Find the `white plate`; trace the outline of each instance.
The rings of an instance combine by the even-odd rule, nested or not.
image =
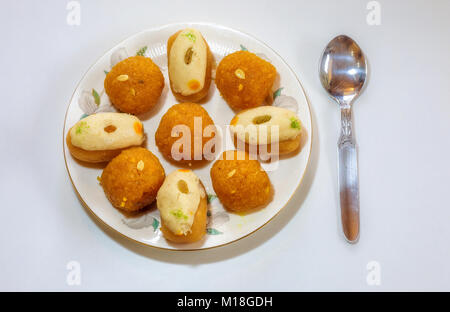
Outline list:
[[[166,25],[158,28],[144,31],[132,36],[119,44],[102,56],[88,71],[77,86],[67,110],[64,126],[64,139],[71,126],[83,116],[102,111],[114,110],[110,103],[103,86],[105,74],[117,62],[129,56],[135,55],[138,51],[151,58],[161,69],[165,77],[165,84],[160,105],[143,119],[144,127],[148,137],[147,148],[159,158],[167,174],[178,168],[164,160],[155,144],[154,135],[161,117],[171,105],[177,103],[170,90],[167,73],[166,43],[168,38],[180,29],[191,27],[199,29],[207,41],[218,64],[225,55],[240,49],[246,49],[269,61],[276,67],[279,77],[274,88],[276,95],[273,105],[283,106],[297,111],[306,135],[300,152],[288,158],[283,159],[269,167],[264,165],[276,192],[271,203],[262,210],[243,216],[226,212],[217,197],[210,202],[210,214],[208,226],[208,233],[202,241],[192,244],[171,244],[164,239],[159,229],[160,219],[157,208],[137,217],[126,217],[110,204],[97,180],[101,173],[102,168],[98,166],[86,166],[75,161],[63,143],[67,170],[74,187],[82,203],[97,217],[107,225],[129,238],[149,246],[167,249],[183,250],[204,249],[225,245],[253,233],[272,219],[288,202],[300,184],[308,164],[311,147],[312,128],[309,104],[299,81],[294,73],[278,54],[262,42],[242,32],[221,26],[203,23],[187,23]],[[218,92],[213,81],[208,101],[202,105],[209,113],[216,125],[223,126],[228,125],[234,114]],[[210,177],[211,163],[195,171],[205,186],[208,194],[214,194]],[[229,133],[224,130],[223,137],[229,147],[233,149]]]

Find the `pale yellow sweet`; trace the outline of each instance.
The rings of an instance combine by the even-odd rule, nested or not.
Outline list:
[[[168,69],[170,84],[173,93],[179,102],[198,102],[207,96],[210,87],[213,58],[212,54],[207,43],[199,31],[192,28],[188,28],[179,31],[170,37],[167,43]]]
[[[185,96],[190,95],[197,92],[204,87],[207,63],[207,49],[205,41],[198,30],[190,28],[181,31],[173,42],[169,58],[170,61],[169,74],[171,78],[172,86],[173,90]]]
[[[164,219],[166,226],[174,233],[178,235],[185,235],[189,232],[194,220],[194,216],[196,212],[201,199],[206,196],[200,184],[199,178],[190,170],[176,170],[167,176],[157,195],[157,205],[162,219]]]
[[[302,129],[299,119],[293,111],[284,108],[272,106],[263,106],[247,110],[246,110],[236,115],[231,122],[230,131],[239,139],[252,144],[268,144],[287,140],[295,138],[301,133]]]
[[[82,161],[94,163],[105,162],[109,161],[118,155],[123,150],[130,147],[142,145],[145,140],[145,135],[143,130],[143,126],[140,120],[134,116],[122,113],[99,113],[88,116],[77,122],[68,132],[66,138],[66,143],[72,156]]]
[[[236,142],[243,142],[249,146],[260,146],[265,145],[269,147],[266,149],[272,153],[285,154],[289,153],[295,150],[299,147],[301,139],[302,129],[301,123],[296,114],[292,111],[284,108],[272,106],[262,106],[256,108],[245,110],[235,116],[231,122],[230,131]]]
[[[98,150],[119,149],[131,146],[136,146],[142,144],[145,138],[142,129],[142,122],[135,116],[123,113],[110,113],[99,113],[88,116],[79,121],[71,128],[70,133],[71,141],[72,145],[76,146],[85,150],[93,151]]]
[[[192,242],[201,239],[205,233],[206,229],[206,194],[203,186],[200,180],[191,170],[185,169],[180,169],[173,172],[167,176],[157,195],[157,207],[161,216],[161,230],[166,238],[171,241],[178,242]]]

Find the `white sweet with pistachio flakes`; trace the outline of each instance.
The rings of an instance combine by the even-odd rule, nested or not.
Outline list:
[[[193,224],[195,215],[200,203],[200,200],[206,196],[204,189],[199,179],[191,170],[184,169],[180,169],[173,172],[166,177],[163,184],[157,194],[157,207],[165,226],[176,235],[185,235],[189,233]]]
[[[207,64],[207,46],[200,32],[194,29],[189,28],[181,31],[173,42],[169,55],[169,75],[171,80],[171,84],[174,91],[183,95],[186,96],[196,93],[203,89],[205,81]]]
[[[269,144],[279,142],[296,138],[302,132],[301,122],[294,112],[280,107],[270,106],[261,106],[256,108],[246,110],[236,115],[232,120],[230,130],[232,134],[237,136],[238,139],[250,144]]]
[[[86,117],[77,122],[70,131],[71,144],[75,146],[89,151],[112,150],[141,145],[145,139],[143,131],[143,127],[141,121],[135,116],[123,113],[98,113]]]

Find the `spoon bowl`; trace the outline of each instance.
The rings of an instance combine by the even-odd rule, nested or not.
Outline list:
[[[344,35],[340,35],[331,40],[324,51],[320,63],[319,74],[322,85],[329,94],[341,105],[351,105],[352,101],[355,99],[362,89],[366,78],[367,70],[367,63],[364,55],[361,49],[354,40],[349,37]]]

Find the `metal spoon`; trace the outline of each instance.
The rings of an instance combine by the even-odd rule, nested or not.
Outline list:
[[[324,51],[320,61],[319,74],[322,85],[334,100],[339,104],[341,112],[341,132],[338,144],[338,180],[340,195],[340,205],[343,230],[345,236],[348,242],[355,243],[358,241],[360,228],[359,215],[359,194],[358,167],[356,143],[353,135],[352,126],[352,113],[351,109],[353,101],[360,93],[366,79],[367,65],[365,57],[359,46],[350,38],[344,35],[340,35],[330,41]]]

